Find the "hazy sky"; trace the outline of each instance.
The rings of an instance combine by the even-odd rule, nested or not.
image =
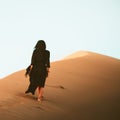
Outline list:
[[[59,60],[70,54],[80,50],[84,50],[91,51],[110,56],[120,59],[120,1],[118,0],[0,0],[0,59],[0,78],[25,68],[30,64],[32,52],[34,47],[38,40],[42,39],[46,41],[47,47],[51,52],[51,62],[54,61]]]

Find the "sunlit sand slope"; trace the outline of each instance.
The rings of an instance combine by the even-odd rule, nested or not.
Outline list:
[[[120,118],[119,114],[120,112],[120,60],[110,57],[86,51],[82,51],[71,55],[65,59],[56,62],[52,62],[50,71],[49,76],[46,81],[45,91],[44,94],[45,96],[42,102],[37,102],[37,90],[34,96],[30,94],[26,95],[24,93],[27,88],[29,83],[29,79],[24,77],[25,69],[14,73],[1,80],[0,81],[0,120],[40,120],[38,119],[45,120],[119,120]]]

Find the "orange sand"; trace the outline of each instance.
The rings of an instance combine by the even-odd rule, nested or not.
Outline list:
[[[27,88],[29,83],[29,79],[24,77],[25,70],[18,71],[0,80],[0,120],[119,120],[120,118],[120,64],[120,60],[110,57],[86,51],[81,51],[83,52],[78,52],[69,56],[62,60],[51,63],[51,67],[49,75],[46,82],[45,93],[44,92],[45,97],[42,102],[37,102],[37,90],[34,96],[30,94],[26,95],[24,93]]]

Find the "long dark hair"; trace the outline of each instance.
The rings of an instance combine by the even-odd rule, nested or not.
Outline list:
[[[46,44],[44,40],[39,40],[35,46],[34,48],[39,50],[42,51],[46,50]]]

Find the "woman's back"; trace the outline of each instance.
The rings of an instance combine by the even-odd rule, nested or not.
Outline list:
[[[42,51],[35,49],[37,50],[34,50],[31,63],[34,67],[50,67],[49,58],[49,54],[50,54],[48,50]]]

